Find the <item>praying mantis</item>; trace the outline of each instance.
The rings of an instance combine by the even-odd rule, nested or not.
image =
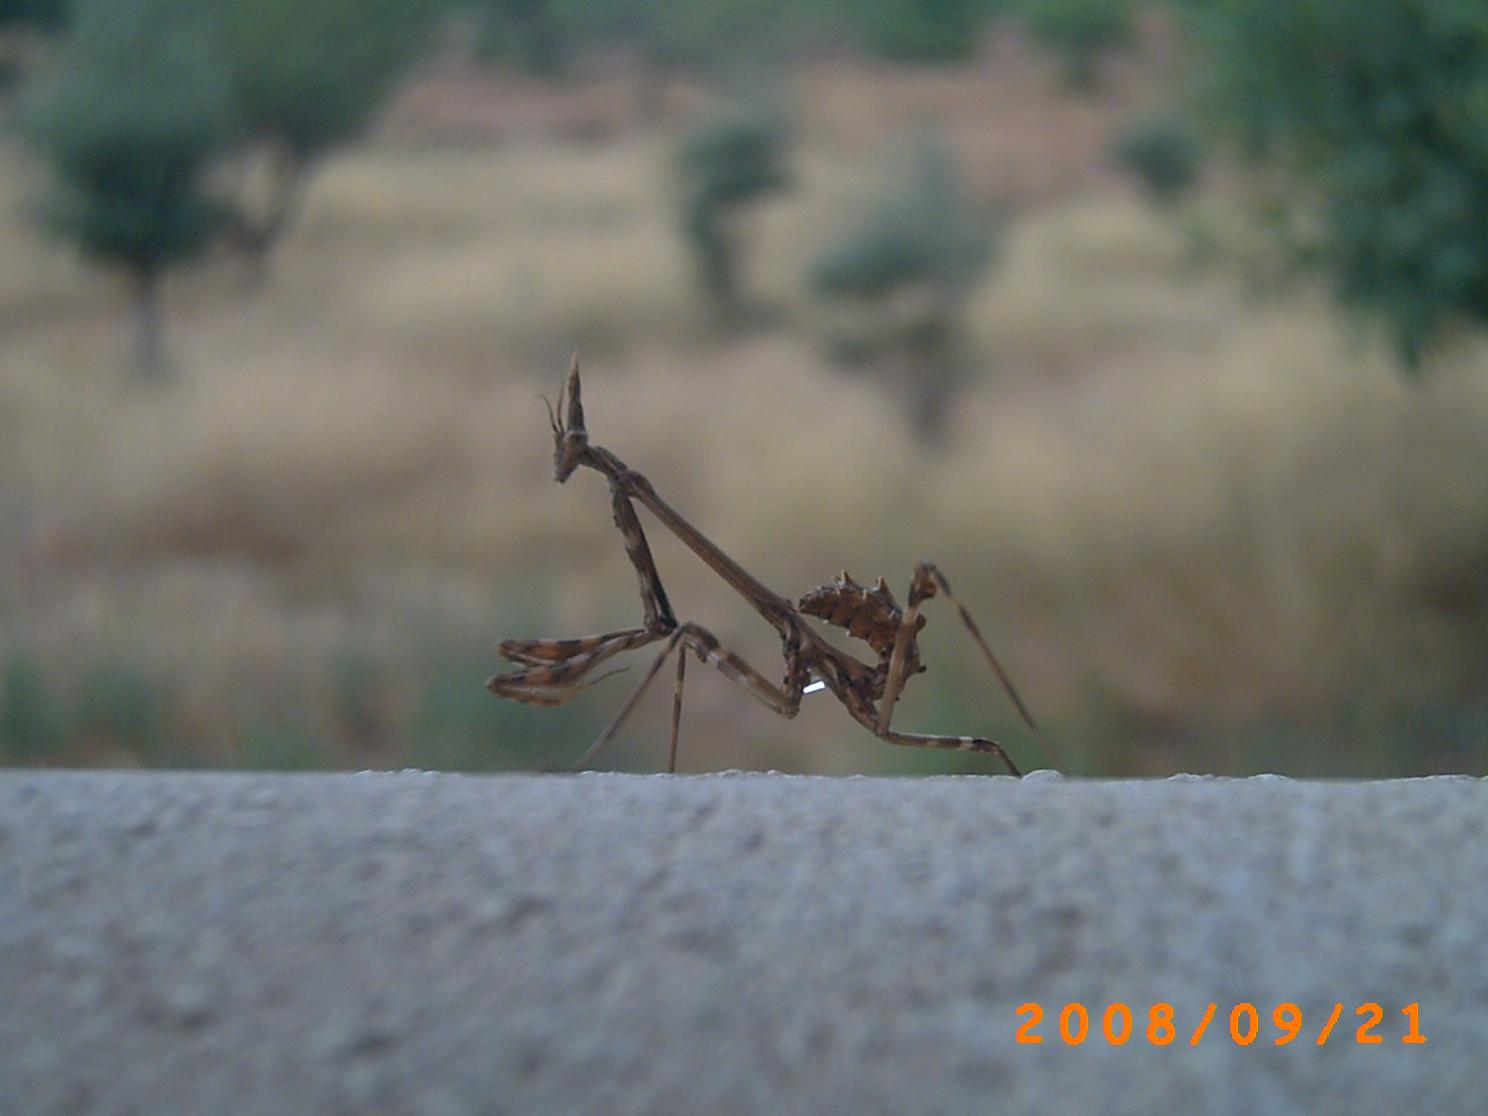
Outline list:
[[[763,585],[663,500],[645,477],[608,450],[589,441],[582,402],[579,363],[575,355],[556,405],[547,404],[554,445],[555,480],[563,484],[578,468],[593,468],[609,481],[614,521],[638,577],[643,616],[638,626],[581,638],[503,640],[497,650],[518,668],[488,679],[487,688],[501,698],[547,706],[560,706],[590,684],[593,670],[619,654],[659,643],[661,647],[642,679],[590,747],[566,770],[583,771],[610,742],[672,653],[678,654],[667,772],[675,773],[687,654],[712,665],[770,709],[787,719],[797,716],[804,695],[825,688],[842,704],[852,718],[882,740],[894,745],[959,750],[995,755],[1014,776],[1021,772],[1001,745],[988,738],[900,732],[891,726],[895,705],[909,677],[925,671],[915,639],[925,623],[922,604],[942,594],[951,603],[1022,720],[1061,765],[995,654],[937,566],[926,560],[916,564],[902,611],[882,577],[872,588],[857,583],[846,572],[792,602]],[[663,586],[635,505],[642,505],[779,633],[784,661],[783,681],[773,683],[699,624],[677,619]],[[806,619],[815,617],[869,644],[878,660],[870,665],[827,642]]]

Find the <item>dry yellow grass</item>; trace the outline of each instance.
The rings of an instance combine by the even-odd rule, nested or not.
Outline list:
[[[752,287],[784,310],[782,329],[722,341],[709,337],[666,206],[666,145],[645,136],[586,149],[527,144],[478,150],[359,149],[330,163],[266,290],[248,292],[229,261],[213,261],[176,281],[170,301],[179,380],[161,394],[125,388],[119,370],[125,342],[112,287],[26,228],[11,204],[0,226],[0,563],[5,642],[42,661],[64,690],[88,662],[124,660],[168,685],[182,735],[201,741],[196,759],[230,760],[242,709],[297,710],[309,733],[346,740],[336,663],[370,663],[380,744],[339,762],[399,762],[437,683],[478,691],[489,645],[506,634],[580,634],[631,621],[635,594],[601,486],[591,476],[554,488],[540,391],[553,391],[570,347],[587,351],[590,429],[739,559],[782,592],[799,593],[841,569],[902,584],[921,552],[940,561],[1015,664],[1036,709],[1083,741],[1085,761],[1100,769],[1244,767],[1245,755],[1152,750],[1145,738],[1279,714],[1321,715],[1379,686],[1403,700],[1457,700],[1468,684],[1460,653],[1482,634],[1481,564],[1488,555],[1488,353],[1468,351],[1420,390],[1404,385],[1374,348],[1352,340],[1315,296],[1257,305],[1232,278],[1187,267],[1180,237],[1137,204],[1105,192],[1042,209],[1009,227],[1000,264],[974,296],[968,330],[978,367],[943,453],[925,454],[872,382],[833,370],[801,328],[800,267],[851,186],[852,160],[821,145],[804,152],[797,192],[760,215]],[[721,681],[696,681],[688,715],[691,763],[851,771],[899,761],[819,702],[786,727]],[[925,644],[935,669],[909,693],[905,721],[967,731],[1009,723],[948,614],[935,614]],[[774,673],[774,641],[673,541],[655,540],[674,601]],[[565,753],[618,697],[619,681],[573,710],[492,723],[513,734],[546,724]],[[0,182],[22,179],[18,154],[4,151]]]

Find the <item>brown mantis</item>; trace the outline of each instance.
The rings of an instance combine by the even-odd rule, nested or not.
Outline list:
[[[987,738],[906,733],[891,728],[893,709],[908,678],[926,669],[920,660],[915,638],[926,622],[920,606],[941,593],[950,601],[1025,724],[1043,741],[1028,709],[969,614],[934,563],[919,561],[910,583],[907,608],[901,610],[882,578],[872,589],[856,583],[845,571],[834,581],[810,591],[794,604],[760,583],[663,500],[645,477],[607,450],[590,442],[585,425],[578,360],[575,356],[555,411],[549,403],[549,417],[555,443],[555,479],[561,484],[581,466],[597,470],[609,481],[614,518],[638,577],[644,616],[638,627],[575,639],[511,639],[499,643],[499,652],[519,668],[488,679],[487,689],[510,700],[553,706],[561,705],[595,680],[585,680],[596,667],[621,653],[659,642],[664,644],[642,679],[593,744],[575,762],[570,770],[583,770],[612,739],[673,651],[678,652],[668,771],[675,772],[687,652],[717,668],[782,717],[795,717],[804,694],[825,687],[855,720],[884,741],[897,745],[965,750],[996,755],[1015,776],[1020,772],[1000,744]],[[785,664],[784,681],[775,685],[698,624],[676,620],[633,503],[638,501],[757,611],[780,634]],[[870,666],[827,642],[806,620],[815,616],[870,644],[879,661]]]

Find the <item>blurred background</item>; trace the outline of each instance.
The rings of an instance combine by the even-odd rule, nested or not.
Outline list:
[[[559,711],[504,703],[483,690],[502,637],[583,635],[635,624],[642,613],[602,479],[587,471],[555,487],[544,404],[579,349],[591,436],[646,474],[664,497],[768,585],[792,598],[846,570],[904,593],[916,557],[940,563],[1073,767],[1093,774],[1246,773],[1384,775],[1485,769],[1488,743],[1488,10],[1477,0],[1193,0],[1163,4],[1087,0],[0,0],[0,763],[159,767],[528,769],[580,753],[651,662],[648,651]],[[882,745],[821,694],[785,723],[717,674],[689,671],[681,767],[836,772],[988,771],[988,763]],[[905,729],[995,735],[1028,767],[1043,762],[946,604],[931,601],[919,675],[895,715]],[[779,641],[714,575],[646,519],[672,604],[777,677]],[[608,766],[652,771],[665,761],[669,671],[606,756]]]

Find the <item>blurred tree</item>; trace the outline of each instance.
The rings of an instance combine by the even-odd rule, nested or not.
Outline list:
[[[439,0],[207,0],[217,21],[218,43],[232,86],[240,127],[268,175],[267,200],[257,208],[241,200],[231,228],[231,241],[258,271],[293,220],[314,162],[331,148],[357,135],[367,124],[408,67],[426,45]]]
[[[1024,0],[1024,19],[1030,33],[1036,40],[1063,57],[1065,83],[1073,89],[1091,90],[1098,84],[1100,59],[1107,51],[1128,41],[1133,33],[1132,0]]]
[[[1270,200],[1291,259],[1329,274],[1342,304],[1361,309],[1384,323],[1407,370],[1416,371],[1429,350],[1456,323],[1488,324],[1488,5],[1479,0],[1287,0],[1214,0],[1193,7],[1190,19],[1207,54],[1199,68],[1206,106],[1246,156],[1280,174],[1281,192]]]
[[[757,88],[761,63],[777,61],[815,19],[812,4],[787,0],[553,0],[572,42],[628,44],[640,56],[642,81],[637,96],[639,113],[648,120],[660,119],[667,91],[677,74],[687,69],[707,77]]]
[[[61,714],[48,688],[39,665],[33,657],[17,650],[12,652],[0,688],[0,761],[9,764],[47,760],[64,741],[66,731]]]
[[[23,26],[49,30],[55,29],[64,24],[72,4],[71,0],[0,0],[0,28],[11,26]]]
[[[532,74],[551,75],[562,69],[569,36],[556,0],[481,0],[478,10],[483,22],[481,48],[484,55],[492,61],[513,65]]]
[[[964,59],[975,52],[982,31],[1007,0],[474,0],[489,14],[497,57],[526,61],[529,68],[546,69],[548,61],[573,45],[627,43],[637,48],[660,85],[681,68],[724,77],[757,70],[761,61],[815,43],[840,42],[844,36],[860,41],[871,53],[894,60],[941,61]]]
[[[1202,168],[1204,153],[1200,137],[1187,121],[1175,114],[1164,114],[1137,121],[1118,137],[1111,150],[1113,159],[1136,176],[1150,197],[1160,206],[1171,206],[1183,198],[1194,186]]]
[[[42,43],[50,34],[60,30],[65,23],[69,5],[66,0],[0,0],[0,96],[4,96],[23,81],[25,75],[33,69],[42,53]]]
[[[983,31],[998,6],[988,0],[860,0],[845,6],[845,14],[860,30],[866,47],[879,57],[901,61],[937,62],[964,60],[975,53]]]
[[[735,109],[699,124],[683,139],[676,162],[680,186],[682,229],[696,261],[703,287],[724,322],[738,322],[740,315],[739,271],[741,251],[737,226],[740,212],[770,193],[782,189],[788,182],[784,163],[788,135],[776,115]]]
[[[917,136],[897,162],[883,189],[861,218],[825,247],[810,269],[809,284],[820,295],[845,302],[857,310],[847,329],[834,340],[839,355],[849,360],[887,366],[922,438],[933,442],[943,431],[947,405],[961,378],[960,320],[966,298],[989,265],[994,247],[990,226],[975,214],[958,181],[953,157],[941,141]]]
[[[149,377],[164,373],[160,286],[166,270],[202,251],[221,226],[222,209],[202,191],[202,174],[207,160],[230,138],[229,94],[201,21],[177,0],[83,0],[55,69],[27,91],[21,110],[21,129],[51,166],[57,182],[42,211],[52,229],[76,241],[86,253],[126,270],[134,284],[137,327],[135,368]]]

